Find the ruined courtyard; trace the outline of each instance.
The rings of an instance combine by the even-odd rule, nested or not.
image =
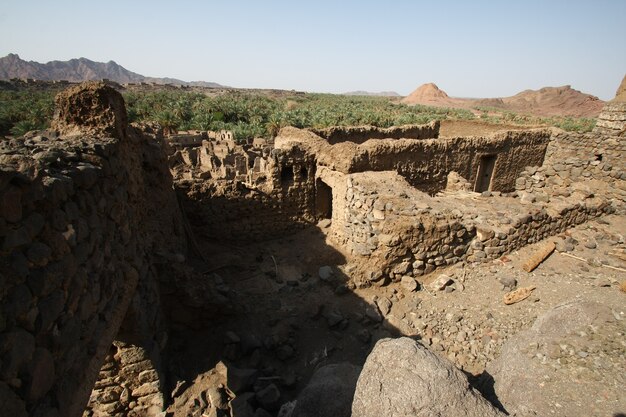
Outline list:
[[[57,97],[57,114],[52,129],[0,142],[2,320],[0,324],[1,371],[0,400],[11,416],[272,416],[345,415],[368,415],[367,372],[359,373],[379,339],[409,337],[465,374],[477,399],[495,415],[618,415],[626,411],[623,394],[626,344],[625,295],[626,172],[624,135],[626,104],[619,101],[608,103],[593,133],[580,134],[549,128],[499,130],[480,136],[441,135],[441,123],[380,128],[368,126],[303,129],[283,127],[275,138],[237,143],[229,132],[190,132],[164,137],[159,125],[128,125],[124,101],[119,93],[99,82],[72,87]],[[549,243],[557,249],[528,273],[525,263]],[[570,317],[546,335],[539,326],[560,310]]]

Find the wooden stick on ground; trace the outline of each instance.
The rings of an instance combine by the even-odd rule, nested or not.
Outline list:
[[[522,266],[523,269],[527,272],[531,272],[552,253],[555,249],[555,243],[551,241],[543,246],[537,251],[530,256]]]
[[[577,256],[562,252],[560,252],[561,255],[569,257],[575,259],[585,262],[589,262],[588,260]],[[601,266],[623,272],[626,272],[626,269],[604,264],[600,264]]]

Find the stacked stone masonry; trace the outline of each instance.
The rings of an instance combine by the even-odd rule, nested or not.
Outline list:
[[[619,200],[623,204],[626,200],[626,169],[624,163],[624,155],[626,155],[626,143],[619,137],[603,135],[599,133],[581,134],[561,132],[555,134],[547,150],[545,162],[540,166],[528,166],[516,181],[515,189],[521,194],[526,193],[532,193],[535,198],[548,199],[552,196],[566,196],[572,193],[572,184],[586,184],[602,190],[604,196]]]
[[[626,102],[622,101],[611,101],[606,104],[598,118],[594,132],[605,135],[611,135],[624,137],[626,134]]]
[[[79,416],[85,408],[105,357],[125,320],[133,327],[133,341],[142,342],[134,348],[151,360],[150,370],[159,372],[157,330],[163,328],[155,284],[157,280],[151,262],[155,251],[184,251],[179,213],[171,189],[171,177],[166,167],[166,156],[159,141],[126,125],[122,97],[99,83],[78,87],[58,99],[59,109],[70,114],[78,110],[72,106],[88,97],[93,98],[92,114],[82,114],[84,120],[58,119],[55,131],[42,132],[0,143],[0,249],[1,309],[0,316],[0,395],[4,416]],[[161,393],[135,392],[135,415],[140,415],[154,404],[163,405]],[[134,415],[130,410],[120,410],[120,415]],[[133,318],[128,317],[129,310],[134,310]]]

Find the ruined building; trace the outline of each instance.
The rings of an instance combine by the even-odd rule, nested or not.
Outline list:
[[[128,124],[122,96],[102,84],[92,83],[73,87],[57,97],[57,114],[51,130],[0,142],[0,268],[2,313],[0,317],[0,402],[5,416],[43,416],[118,415],[159,416],[171,400],[172,381],[168,381],[170,314],[182,293],[198,307],[224,296],[216,281],[190,291],[185,280],[195,273],[185,262],[194,256],[196,238],[234,243],[284,237],[312,225],[323,223],[328,240],[346,258],[343,268],[353,288],[383,285],[404,280],[422,282],[436,269],[462,262],[480,264],[605,213],[624,213],[626,197],[625,143],[612,129],[581,134],[545,129],[495,133],[491,136],[439,138],[439,123],[383,129],[368,127],[327,129],[315,131],[284,127],[273,143],[260,140],[241,146],[228,137],[165,140],[158,129]]]

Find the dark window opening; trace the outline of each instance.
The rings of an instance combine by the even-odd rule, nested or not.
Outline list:
[[[603,159],[603,155],[601,154],[596,154],[595,156],[595,160],[598,161],[602,161]]]
[[[322,181],[319,178],[316,182],[316,193],[315,197],[316,211],[316,216],[318,220],[323,219],[332,219],[332,188]]]
[[[479,165],[474,190],[476,192],[482,192],[491,190],[491,185],[493,174],[494,169],[496,161],[496,155],[486,155],[480,157]]]
[[[288,165],[281,168],[281,182],[284,183],[293,182],[294,178],[293,167]]]
[[[308,171],[307,171],[306,167],[301,167],[300,172],[300,178],[304,180],[306,180],[308,175]]]

